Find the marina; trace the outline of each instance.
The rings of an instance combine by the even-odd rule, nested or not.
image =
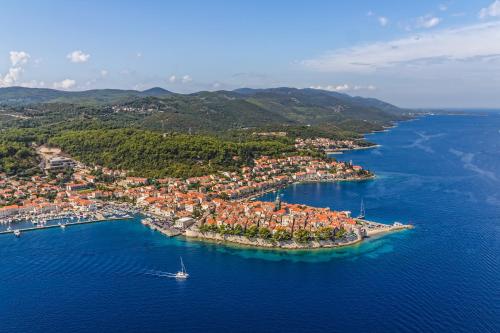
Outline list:
[[[9,234],[11,233],[19,237],[22,233],[31,231],[42,230],[52,228],[60,228],[64,229],[66,227],[79,225],[86,224],[115,221],[120,221],[132,219],[132,216],[126,217],[115,217],[103,219],[98,219],[86,220],[74,222],[67,222],[63,224],[46,224],[35,227],[31,227],[11,230],[0,231],[0,235],[3,234]]]
[[[65,229],[66,227],[78,225],[111,221],[130,220],[138,211],[131,208],[119,207],[109,205],[100,208],[99,210],[82,212],[80,211],[72,211],[48,214],[41,214],[37,216],[33,214],[26,215],[18,215],[8,218],[4,218],[0,220],[0,235],[5,234],[13,234],[18,238],[25,232],[55,228]]]

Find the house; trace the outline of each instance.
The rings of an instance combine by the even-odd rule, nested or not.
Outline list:
[[[48,171],[61,171],[63,170],[72,168],[76,166],[76,164],[72,159],[65,157],[60,156],[56,156],[51,158],[46,161],[45,166],[45,170]]]
[[[4,217],[14,215],[18,213],[19,211],[19,206],[17,205],[11,205],[9,206],[5,206],[1,208],[0,209],[0,217]]]
[[[77,191],[85,189],[87,189],[87,185],[88,186],[86,183],[71,183],[66,185],[66,190],[69,191]]]
[[[184,217],[175,221],[174,226],[177,228],[181,229],[185,229],[191,226],[195,223],[195,220],[193,218],[189,217]]]
[[[148,181],[148,179],[143,177],[125,177],[127,178],[119,183],[119,184],[123,186],[132,186],[147,185]]]

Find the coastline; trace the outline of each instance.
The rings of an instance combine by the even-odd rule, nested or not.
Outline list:
[[[245,236],[227,235],[221,235],[216,233],[210,232],[203,233],[197,230],[192,230],[186,230],[184,236],[187,239],[193,239],[205,242],[205,241],[214,242],[218,244],[231,244],[253,248],[268,249],[297,250],[308,250],[326,248],[334,248],[353,245],[362,242],[362,239],[358,239],[346,242],[326,241],[310,241],[306,243],[300,243],[292,240],[290,241],[274,241],[264,240],[260,238],[256,238],[250,239]]]
[[[202,232],[196,229],[187,229],[183,235],[188,240],[194,240],[202,242],[209,242],[217,244],[234,245],[257,249],[280,250],[308,250],[329,249],[345,247],[360,244],[364,241],[376,236],[388,233],[397,232],[415,228],[411,225],[385,225],[384,229],[373,230],[367,231],[366,237],[357,237],[355,240],[343,241],[321,240],[323,241],[314,240],[302,243],[293,240],[287,241],[272,241],[259,238],[247,238],[246,236],[228,235],[222,235],[212,232]],[[380,223],[375,223],[378,225],[384,225]]]
[[[325,150],[325,153],[328,155],[340,155],[347,151],[365,150],[377,148],[381,147],[381,145],[377,144],[373,144],[375,145],[363,147],[349,148],[342,148],[330,150]],[[387,131],[389,130],[385,130],[383,131]]]
[[[302,184],[321,183],[349,182],[362,181],[367,181],[371,180],[376,179],[376,175],[372,174],[371,176],[363,177],[364,178],[354,177],[342,179],[338,178],[339,179],[327,179],[309,180],[295,181],[291,181],[287,183],[273,188],[267,189],[258,193],[255,193],[245,197],[236,199],[233,201],[240,202],[248,200],[252,201],[257,198],[269,193],[273,193],[292,185]]]

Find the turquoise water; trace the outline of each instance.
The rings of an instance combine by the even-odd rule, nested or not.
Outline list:
[[[349,152],[335,158],[352,160],[376,172],[378,179],[362,182],[294,185],[282,191],[284,200],[337,209],[350,209],[356,215],[363,197],[368,219],[384,222],[400,221],[414,224],[416,229],[374,238],[355,246],[332,250],[308,251],[285,251],[259,250],[166,238],[134,221],[112,222],[25,233],[18,239],[11,235],[0,236],[0,332],[166,332],[170,331],[305,332],[389,332],[500,332],[500,115],[491,113],[487,116],[435,116],[404,123],[389,132],[371,134],[370,139],[382,145],[377,149]],[[187,281],[178,281],[160,276],[165,272],[177,272],[181,254],[191,276]],[[273,200],[275,195],[269,194],[264,199]]]

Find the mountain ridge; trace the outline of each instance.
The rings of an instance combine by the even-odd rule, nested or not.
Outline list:
[[[189,94],[178,94],[159,87],[143,90],[97,89],[73,92],[50,89],[13,87],[0,89],[0,105],[17,112],[34,126],[80,119],[105,121],[109,124],[124,126],[133,126],[162,131],[199,132],[216,132],[254,128],[273,128],[278,130],[284,127],[296,126],[304,128],[310,126],[328,131],[347,131],[363,133],[382,129],[398,120],[406,119],[405,110],[380,100],[308,88],[304,89],[284,87],[260,89],[242,88],[233,90],[201,91]]]

